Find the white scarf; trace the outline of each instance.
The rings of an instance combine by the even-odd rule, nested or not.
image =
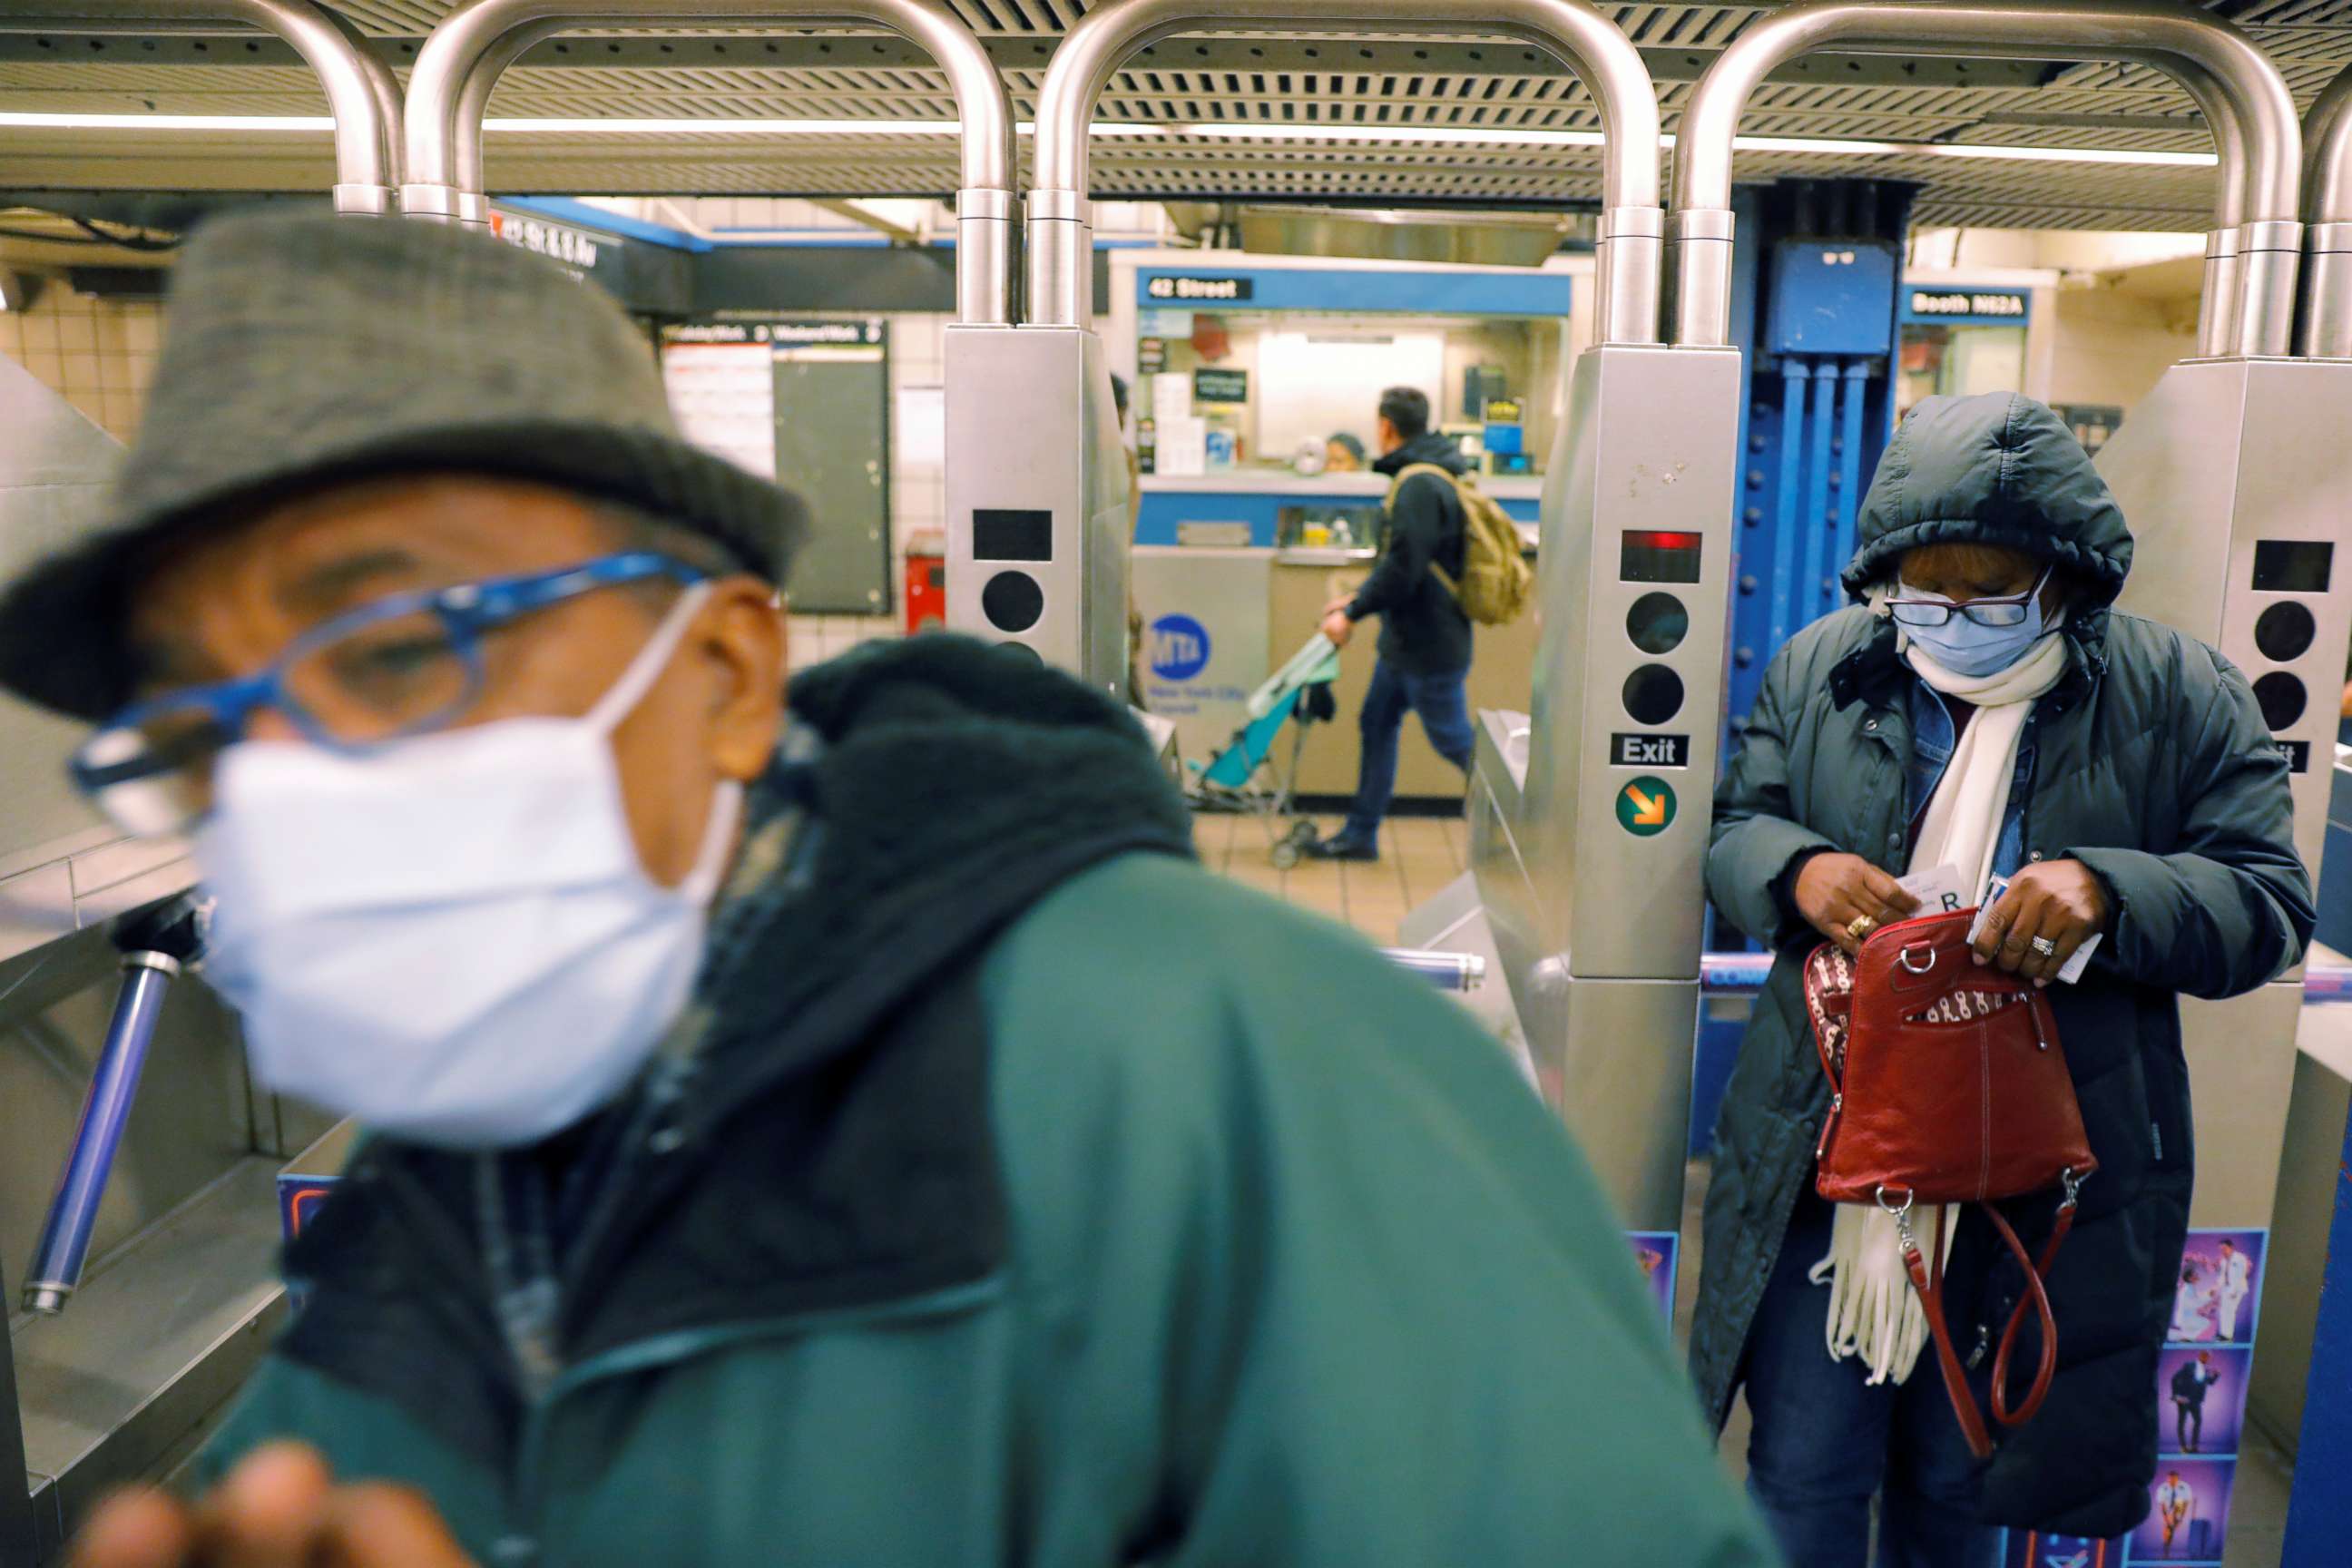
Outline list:
[[[2056,685],[2068,666],[2063,639],[2053,627],[2012,665],[1986,677],[1953,674],[1904,637],[1897,649],[1927,685],[1976,708],[1930,797],[1908,867],[1913,873],[1951,864],[1979,897],[1989,886],[2022,731],[2034,701]],[[1836,1205],[1832,1251],[1810,1271],[1810,1279],[1832,1289],[1825,1338],[1833,1360],[1859,1354],[1871,1369],[1870,1384],[1905,1382],[1929,1337],[1923,1310],[1910,1286],[1894,1217],[1874,1203]],[[1937,1218],[1946,1258],[1958,1227],[1957,1205],[1948,1205]]]

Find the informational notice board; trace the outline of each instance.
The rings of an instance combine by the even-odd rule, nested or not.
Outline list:
[[[666,327],[661,331],[663,374],[675,416],[688,440],[800,495],[809,508],[812,531],[793,564],[789,597],[796,612],[873,616],[890,613],[890,397],[887,323],[880,319],[731,317]]]

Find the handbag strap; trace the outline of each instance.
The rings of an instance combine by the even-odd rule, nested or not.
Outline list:
[[[1949,1400],[1972,1455],[1980,1461],[1990,1458],[1993,1447],[1984,1419],[1968,1385],[1966,1373],[1953,1346],[1944,1314],[1939,1242],[1936,1249],[1940,1262],[1932,1275],[1908,1219],[1913,1200],[1906,1196],[1900,1210],[1894,1210],[1904,1260],[1927,1323]]]
[[[1999,1343],[1991,1378],[1992,1415],[2004,1426],[2016,1426],[2031,1420],[2039,1412],[2055,1372],[2056,1328],[2045,1289],[2046,1277],[2075,1218],[2077,1177],[2070,1171],[2053,1226],[2038,1263],[2028,1264],[2025,1250],[2007,1221],[1991,1205],[1983,1205],[2011,1252],[2024,1268],[2028,1296],[2040,1319],[2040,1357],[2036,1374],[2025,1403],[2012,1414],[2006,1404],[2010,1358],[2030,1300],[2021,1299],[2013,1310]]]
[[[2046,1398],[2056,1365],[2056,1326],[2043,1280],[2072,1226],[2081,1177],[2071,1169],[2061,1175],[2064,1192],[2051,1237],[2038,1263],[2028,1254],[2013,1228],[1991,1204],[1980,1204],[2002,1241],[2024,1270],[2028,1291],[2013,1310],[2002,1334],[1992,1373],[1992,1405],[1995,1417],[2004,1426],[2020,1426],[2034,1417]],[[1905,1264],[1931,1334],[1948,1397],[1972,1454],[1980,1461],[1990,1457],[1993,1447],[1990,1432],[1952,1342],[1943,1308],[1941,1209],[1937,1210],[1937,1263],[1932,1272],[1909,1221],[1913,1201],[1907,1194],[1899,1209],[1886,1204],[1884,1192],[1879,1202],[1895,1218]],[[2038,1314],[2042,1351],[2035,1378],[2023,1404],[2011,1411],[2005,1397],[2010,1357],[2029,1306]]]

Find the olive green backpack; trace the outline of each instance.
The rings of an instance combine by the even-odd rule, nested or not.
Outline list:
[[[1424,473],[1437,476],[1454,486],[1464,511],[1464,573],[1459,583],[1433,562],[1430,569],[1472,621],[1491,626],[1507,624],[1523,613],[1533,593],[1535,577],[1524,556],[1522,541],[1517,526],[1496,500],[1484,493],[1468,476],[1459,476],[1436,464],[1412,464],[1401,469],[1392,479],[1384,506],[1391,514],[1398,492],[1410,477]]]

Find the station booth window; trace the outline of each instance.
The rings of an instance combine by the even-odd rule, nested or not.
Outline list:
[[[1135,286],[1136,444],[1142,471],[1171,479],[1287,475],[1309,479],[1366,467],[1376,455],[1374,405],[1384,387],[1412,385],[1430,395],[1432,429],[1452,438],[1475,471],[1494,477],[1539,478],[1564,415],[1571,279],[1562,273],[1469,268],[1382,268],[1336,263],[1312,268],[1196,263],[1180,269],[1139,267]],[[1282,543],[1372,544],[1380,511],[1350,497],[1342,505],[1292,505]]]
[[[1929,395],[2025,391],[2030,297],[2026,291],[1914,284],[1902,289],[1895,396],[1897,419]]]

